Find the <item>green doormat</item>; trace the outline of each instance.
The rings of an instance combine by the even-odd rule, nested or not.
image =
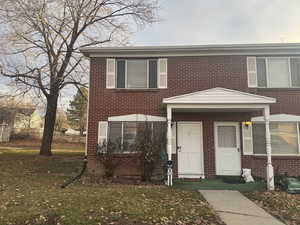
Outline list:
[[[242,177],[240,176],[218,176],[217,178],[221,179],[224,183],[231,184],[238,184],[245,183]]]

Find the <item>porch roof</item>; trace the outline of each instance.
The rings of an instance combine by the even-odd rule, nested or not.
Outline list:
[[[300,122],[300,116],[296,115],[286,114],[272,114],[274,115],[270,115],[270,122]],[[265,121],[263,116],[259,116],[257,117],[253,117],[251,120],[254,122],[263,122]]]
[[[163,99],[163,103],[168,104],[224,104],[268,104],[275,103],[276,99],[274,98],[258,95],[248,93],[235,90],[218,87],[214,88],[190,93],[171,97]]]

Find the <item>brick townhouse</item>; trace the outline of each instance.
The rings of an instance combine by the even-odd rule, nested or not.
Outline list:
[[[174,176],[181,178],[212,178],[218,175],[241,175],[241,168],[250,168],[255,176],[272,178],[274,171],[285,172],[294,176],[300,176],[300,142],[299,138],[300,108],[300,44],[281,43],[279,44],[250,44],[191,46],[114,47],[108,48],[85,48],[81,50],[84,55],[90,58],[90,76],[87,145],[88,167],[90,172],[97,172],[96,146],[105,140],[119,138],[125,143],[132,143],[137,134],[137,122],[144,121],[152,123],[165,121],[167,125],[167,151],[169,160],[173,159]],[[125,161],[118,170],[119,175],[138,175],[136,155],[126,149],[120,150]]]

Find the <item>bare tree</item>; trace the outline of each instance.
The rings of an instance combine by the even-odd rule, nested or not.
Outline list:
[[[47,103],[43,136],[40,152],[41,155],[50,156],[56,116],[58,98],[62,91],[66,86],[73,85],[78,88],[83,86],[87,86],[87,63],[79,52],[79,48],[91,46],[100,46],[111,41],[122,42],[130,33],[130,29],[134,26],[142,26],[156,21],[157,0],[6,0],[1,7],[0,16],[2,24],[2,38],[7,41],[5,51],[6,57],[1,66],[1,72],[4,76],[12,78],[23,92],[29,92],[34,91],[41,97],[45,98]]]

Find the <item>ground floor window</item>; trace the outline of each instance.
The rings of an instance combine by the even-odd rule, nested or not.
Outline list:
[[[124,122],[118,121],[115,122],[113,121],[108,123],[108,139],[110,142],[117,143],[118,148],[117,149],[118,152],[122,153],[126,153],[135,152],[135,148],[134,147],[138,133],[144,130],[145,126],[146,126],[151,129],[151,135],[155,136],[159,136],[164,135],[164,131],[166,126],[166,122],[145,122],[137,121],[139,122],[131,121],[130,122],[122,121]]]
[[[299,154],[299,124],[294,122],[270,122],[271,143],[272,149],[272,154],[276,155],[280,155]],[[254,154],[266,154],[265,126],[265,124],[261,123],[253,123],[253,140]]]

